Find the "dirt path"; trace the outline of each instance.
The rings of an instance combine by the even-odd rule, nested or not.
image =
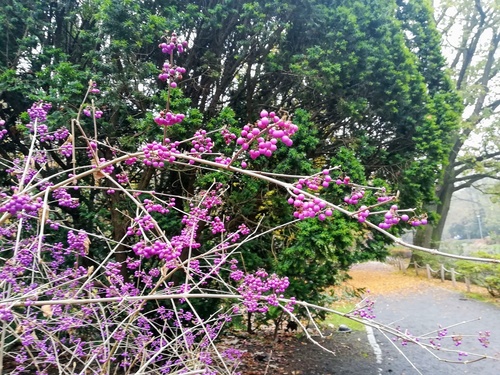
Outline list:
[[[459,375],[468,374],[496,375],[500,373],[500,362],[485,361],[464,365],[441,362],[415,345],[402,346],[399,342],[394,346],[387,338],[376,332],[373,337],[375,345],[369,343],[365,330],[347,334],[334,331],[328,338],[317,338],[319,343],[336,354],[323,351],[317,346],[304,339],[298,339],[292,334],[281,335],[281,340],[273,345],[272,340],[268,337],[267,344],[253,346],[251,337],[242,347],[247,349],[246,364],[241,373],[247,375],[277,374],[292,375],[324,375],[341,374],[345,375],[372,374],[420,374],[401,354],[401,350],[419,370],[421,374]],[[475,337],[480,330],[499,330],[492,335],[490,348],[485,349],[479,344],[477,337],[463,338],[463,343],[457,350],[483,353],[493,356],[500,356],[500,309],[494,306],[471,300],[464,299],[462,294],[454,289],[451,283],[442,283],[438,280],[430,281],[410,275],[404,275],[389,265],[373,262],[355,266],[351,272],[352,279],[349,284],[355,287],[364,287],[370,290],[371,297],[377,301],[375,311],[378,321],[401,326],[415,334],[421,334],[436,330],[439,324],[444,326],[475,319],[481,315],[482,320],[477,320],[449,330],[449,335],[466,332]],[[442,355],[449,360],[457,360],[457,352],[449,356]],[[266,338],[260,337],[260,343],[266,342]],[[458,286],[465,291],[465,285]],[[374,355],[378,347],[379,353]],[[444,353],[436,352],[440,356]],[[453,344],[448,336],[449,343]]]

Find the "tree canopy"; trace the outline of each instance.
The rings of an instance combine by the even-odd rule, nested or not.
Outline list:
[[[450,68],[453,83],[459,93],[465,109],[459,125],[450,135],[453,146],[448,152],[447,161],[443,168],[443,179],[436,187],[438,201],[436,205],[431,207],[438,213],[439,219],[434,227],[428,227],[419,242],[424,246],[439,246],[453,193],[472,186],[479,186],[485,178],[499,179],[499,108],[500,104],[498,87],[499,69],[499,50],[500,34],[498,28],[500,17],[498,2],[491,0],[464,0],[462,1],[436,1],[435,18],[439,32],[442,33],[442,47],[449,59],[447,66]]]
[[[290,2],[234,0],[180,2],[164,0],[124,1],[112,0],[10,1],[0,11],[3,27],[0,31],[0,117],[6,120],[7,137],[1,139],[0,154],[10,162],[28,150],[25,136],[26,110],[33,101],[44,99],[60,110],[48,126],[66,123],[80,110],[79,103],[89,80],[97,81],[103,92],[98,102],[92,103],[103,113],[99,123],[82,122],[83,130],[91,134],[97,130],[106,146],[99,149],[101,157],[108,158],[116,147],[126,149],[159,136],[153,118],[168,102],[171,109],[188,113],[182,126],[170,129],[167,135],[173,139],[191,133],[202,124],[233,127],[256,120],[261,108],[290,114],[304,129],[286,163],[277,164],[275,159],[266,160],[260,167],[284,173],[303,174],[324,167],[342,165],[342,174],[357,176],[360,182],[380,183],[382,178],[394,189],[401,189],[401,204],[416,207],[434,199],[434,186],[440,179],[451,145],[450,135],[456,127],[460,104],[447,76],[430,7],[419,3],[379,0],[295,0]],[[303,224],[305,232],[315,237],[318,258],[337,259],[338,269],[345,269],[356,260],[384,256],[382,242],[365,240],[357,229],[340,221],[322,229],[312,224]],[[229,193],[239,209],[234,214],[234,224],[259,222],[263,207],[271,209],[265,218],[279,224],[287,210],[281,208],[273,195],[284,193],[260,182],[228,179]],[[117,240],[123,237],[129,222],[119,213],[127,210],[120,197],[77,191],[72,193],[81,200],[85,209],[73,215],[74,226],[84,228],[98,221],[108,223],[110,235]],[[187,170],[147,171],[132,177],[131,181],[140,191],[153,186],[158,193],[191,196],[211,182],[210,174]],[[174,30],[185,36],[190,46],[189,53],[179,56],[178,63],[187,69],[180,89],[163,90],[166,84],[156,78],[164,59],[157,48],[162,36]],[[292,261],[300,252],[305,257],[304,238],[295,230],[287,234],[297,242],[291,243],[277,233],[276,240],[281,248],[282,272],[292,272],[295,266]],[[48,139],[43,145],[59,168],[70,170],[70,162],[55,151],[62,145]],[[254,262],[256,267],[273,262],[273,257],[264,251]],[[346,250],[371,248],[371,254]],[[170,221],[164,225],[175,230],[177,224]],[[347,192],[339,190],[332,194],[342,197]]]

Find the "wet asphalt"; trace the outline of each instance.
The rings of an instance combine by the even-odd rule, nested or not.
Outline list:
[[[442,348],[449,348],[457,352],[448,353],[443,350],[433,350],[432,354],[413,344],[403,345],[392,336],[386,337],[375,329],[374,334],[376,341],[374,355],[370,357],[373,363],[369,370],[362,368],[359,372],[353,369],[352,374],[371,374],[411,375],[415,374],[434,375],[460,375],[464,374],[475,375],[500,375],[500,308],[489,304],[465,298],[461,293],[439,288],[428,287],[410,294],[396,294],[377,297],[375,307],[376,321],[409,331],[414,337],[435,331],[441,327],[454,326],[447,329],[447,336],[433,342],[441,344]],[[459,358],[458,351],[494,357],[498,360],[486,359],[471,363],[465,363],[476,358],[471,354]],[[485,349],[477,339],[480,332],[491,331],[489,346]],[[461,344],[456,346],[451,336],[462,337]],[[378,345],[380,352],[378,358],[375,354]],[[429,339],[421,339],[421,343],[428,343]],[[462,363],[450,363],[446,361],[458,361]]]

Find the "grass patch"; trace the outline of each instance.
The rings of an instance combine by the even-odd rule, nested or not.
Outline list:
[[[324,324],[328,325],[329,324],[333,324],[336,330],[341,324],[343,324],[356,331],[361,331],[365,329],[365,326],[362,324],[354,321],[348,318],[340,316],[336,314],[328,314],[324,320]],[[337,303],[331,307],[340,312],[346,313],[352,311],[355,307],[354,303],[345,302],[343,303]]]
[[[485,292],[465,292],[464,295],[467,298],[486,303],[489,303],[500,307],[500,299],[498,298],[493,297],[487,293]]]

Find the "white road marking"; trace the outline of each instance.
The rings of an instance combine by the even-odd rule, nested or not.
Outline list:
[[[367,334],[368,341],[372,347],[375,355],[377,364],[381,364],[382,362],[382,351],[376,340],[372,327],[369,326],[365,326]]]

